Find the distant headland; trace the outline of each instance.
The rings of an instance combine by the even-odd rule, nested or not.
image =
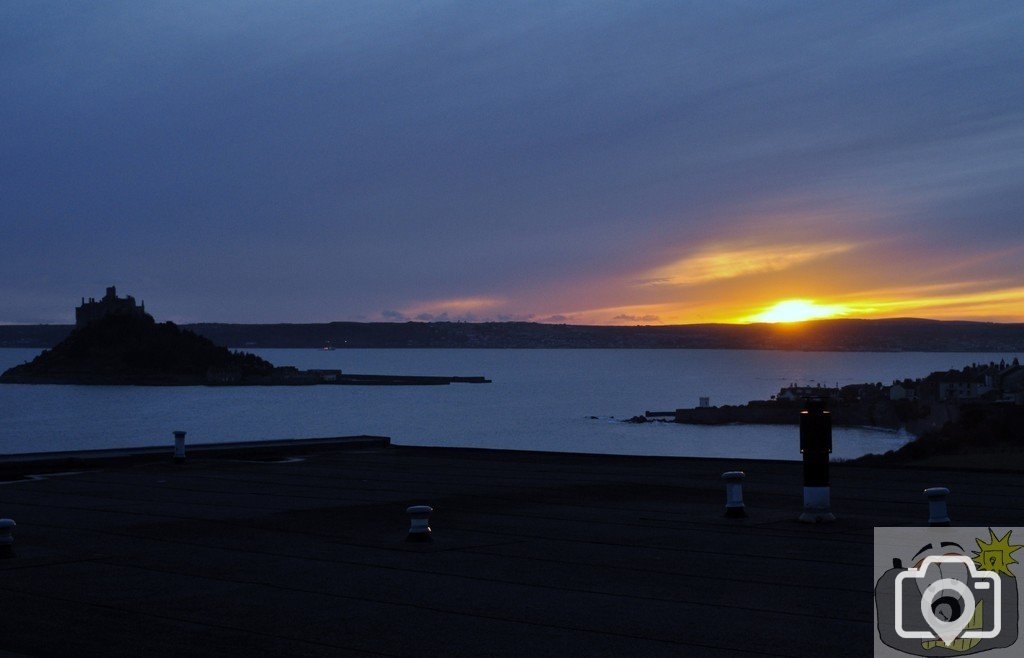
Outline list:
[[[809,321],[796,324],[703,324],[652,326],[600,326],[519,322],[419,322],[387,323],[339,322],[308,324],[248,324],[200,323],[181,326],[220,345],[238,348],[322,348],[329,344],[333,349],[360,348],[528,348],[739,349],[833,351],[1024,352],[1024,323],[1009,324],[984,322],[941,321],[907,318],[874,320],[840,319]],[[61,341],[75,328],[70,325],[0,325],[0,347],[24,347],[49,348]]]
[[[970,364],[962,369],[933,372],[924,378],[896,380],[890,385],[871,383],[853,384],[841,387],[789,385],[767,400],[755,400],[743,405],[711,406],[709,398],[701,398],[699,407],[666,411],[648,411],[625,422],[642,423],[660,420],[687,424],[710,425],[741,424],[798,424],[800,411],[812,399],[826,403],[834,425],[897,429],[902,427],[917,437],[898,449],[882,455],[866,455],[854,460],[860,463],[905,463],[977,467],[1024,468],[1024,367],[1016,357],[1009,361]]]
[[[132,296],[120,297],[112,285],[101,300],[83,298],[76,310],[76,325],[61,341],[29,362],[9,369],[0,376],[0,383],[33,384],[161,385],[433,385],[457,383],[489,383],[484,377],[413,376],[371,375],[344,373],[339,369],[300,370],[289,366],[278,367],[255,355],[222,347],[207,338],[169,322],[157,323]]]
[[[887,386],[881,382],[852,384],[841,387],[790,384],[767,400],[753,400],[744,405],[711,406],[709,397],[701,398],[699,407],[679,408],[672,411],[648,411],[642,416],[634,416],[629,422],[640,423],[650,419],[670,419],[675,423],[704,425],[747,424],[797,424],[799,417],[798,412],[809,398],[827,402],[833,424],[840,426],[887,428],[894,430],[902,428],[914,434],[940,429],[948,423],[960,420],[964,408],[1002,411],[1008,408],[1019,414],[1024,408],[1024,367],[1016,358],[983,364],[972,364],[959,370],[936,371],[923,378],[898,380]]]

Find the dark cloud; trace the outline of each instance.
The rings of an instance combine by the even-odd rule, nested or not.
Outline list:
[[[611,319],[614,321],[621,321],[643,323],[655,323],[660,322],[660,317],[656,315],[641,315],[641,316],[629,314],[618,314]]]
[[[537,319],[537,322],[559,324],[570,323],[574,321],[574,317],[560,314],[555,314]]]

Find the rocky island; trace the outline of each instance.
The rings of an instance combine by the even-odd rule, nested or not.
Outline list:
[[[103,299],[84,301],[76,310],[76,327],[66,338],[31,361],[9,369],[0,376],[0,383],[27,384],[178,385],[441,385],[453,383],[489,383],[484,377],[407,376],[350,374],[337,369],[302,370],[288,366],[278,367],[253,354],[231,350],[170,322],[157,323],[132,296],[118,297],[114,287],[109,287]]]
[[[149,315],[112,314],[77,328],[63,341],[50,350],[45,350],[30,362],[13,367],[0,375],[0,383],[173,385],[190,385],[214,383],[246,383],[272,376],[275,369],[272,364],[255,355],[231,351],[193,333],[179,328],[170,322],[158,323]]]

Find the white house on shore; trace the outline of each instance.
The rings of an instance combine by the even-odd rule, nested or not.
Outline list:
[[[775,398],[780,401],[801,401],[808,398],[838,399],[841,389],[817,385],[815,386],[800,386],[793,384],[789,386],[782,388]]]
[[[938,380],[938,396],[940,400],[970,400],[979,398],[986,393],[994,389],[983,377],[976,377],[961,373],[951,373]]]
[[[909,384],[903,382],[895,381],[889,389],[889,396],[891,401],[906,400],[918,400],[918,393],[917,388]]]

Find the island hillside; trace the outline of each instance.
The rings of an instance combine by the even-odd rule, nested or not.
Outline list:
[[[144,313],[134,315],[112,314],[75,329],[65,339],[49,350],[44,351],[30,362],[12,368],[0,375],[0,382],[9,383],[128,384],[189,385],[223,382],[240,383],[250,379],[267,377],[275,370],[272,364],[255,355],[232,351],[190,331],[181,329],[171,322],[157,323],[150,315]]]

